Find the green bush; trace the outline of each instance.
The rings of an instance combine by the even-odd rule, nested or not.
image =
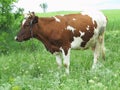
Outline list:
[[[18,0],[0,0],[0,54],[3,53],[5,54],[9,52],[9,51],[11,40],[13,40],[14,33],[15,33],[18,28],[18,25],[20,25],[21,15],[21,14],[23,11],[23,9],[18,8],[17,10],[13,12],[13,10],[15,7],[13,3],[17,1]]]

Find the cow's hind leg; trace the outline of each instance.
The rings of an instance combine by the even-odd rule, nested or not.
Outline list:
[[[104,25],[103,27],[101,27],[99,34],[98,41],[100,45],[100,53],[103,59],[105,60],[105,52],[104,39],[104,32],[106,28]]]
[[[100,37],[99,35],[99,40],[101,47],[100,48],[101,52],[100,52],[103,59],[104,61],[105,59],[105,51],[104,38],[104,32]]]
[[[93,69],[96,67],[97,61],[99,57],[100,53],[99,50],[100,48],[99,43],[95,43],[97,44],[93,47],[92,46],[93,53],[94,51],[94,56],[92,68]]]
[[[92,47],[92,49],[94,52],[94,58],[92,68],[93,69],[96,67],[97,61],[100,55],[102,55],[102,58],[105,59],[105,52],[104,39],[104,29],[102,33],[100,33],[100,36],[99,34],[98,39],[94,47]]]

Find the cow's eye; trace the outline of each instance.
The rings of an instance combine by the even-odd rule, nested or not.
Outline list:
[[[26,24],[22,27],[26,28],[30,26],[29,24]]]
[[[24,25],[26,26],[30,26],[30,24],[28,23],[26,24]]]
[[[28,23],[26,26],[30,26]]]

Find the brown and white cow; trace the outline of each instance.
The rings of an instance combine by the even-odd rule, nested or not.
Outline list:
[[[35,38],[39,40],[43,43],[47,50],[56,56],[56,60],[59,67],[63,66],[62,65],[62,59],[61,54],[62,52],[63,59],[63,63],[65,67],[66,73],[69,74],[70,58],[70,53],[71,49],[83,49],[83,50],[88,48],[91,47],[94,52],[94,56],[92,68],[95,68],[97,61],[98,58],[101,52],[103,59],[105,58],[104,37],[104,32],[106,27],[107,21],[105,16],[100,12],[94,11],[96,12],[91,12],[87,11],[89,12],[82,12],[78,14],[61,15],[52,17],[44,17],[46,18],[36,16],[34,13],[34,12],[28,14],[27,16],[22,23],[21,29],[17,36],[16,35],[15,39],[20,42],[23,41],[28,40],[31,38]]]

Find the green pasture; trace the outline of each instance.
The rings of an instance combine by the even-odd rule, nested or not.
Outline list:
[[[11,38],[8,43],[8,47],[9,51],[6,53],[0,54],[0,90],[120,90],[120,10],[104,10],[103,13],[107,16],[108,20],[108,23],[105,34],[106,57],[106,59],[104,62],[100,57],[98,64],[98,67],[95,71],[91,70],[91,68],[93,60],[93,54],[91,50],[89,49],[84,51],[80,50],[74,51],[76,50],[71,50],[71,56],[70,75],[66,76],[64,71],[64,67],[61,68],[61,70],[58,70],[57,65],[55,59],[55,57],[48,52],[46,50],[42,43],[37,40],[33,39],[30,40],[25,42],[19,43],[15,41],[14,42],[14,37],[17,33],[16,31],[14,32],[13,30],[13,35],[11,35]],[[71,12],[67,12],[63,11],[65,12],[57,12],[47,13],[43,14],[43,13],[36,14],[40,16],[40,17],[57,15],[62,14],[74,13],[78,13],[79,12],[75,12],[69,11]]]

